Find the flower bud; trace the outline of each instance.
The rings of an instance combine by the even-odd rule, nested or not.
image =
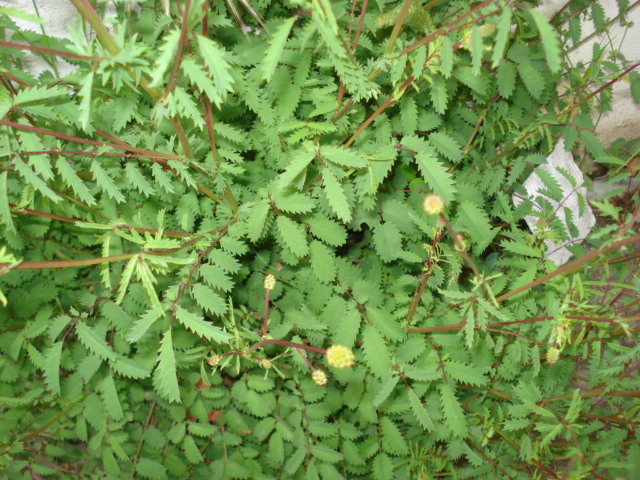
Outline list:
[[[548,363],[552,365],[556,363],[559,359],[560,351],[558,348],[552,347],[547,350],[546,357]]]
[[[440,195],[436,194],[429,194],[425,196],[423,203],[423,209],[428,215],[437,216],[441,215],[445,209],[445,205],[444,201]]]
[[[312,378],[315,383],[319,386],[323,386],[326,385],[327,381],[327,377],[324,371],[320,370],[315,370],[312,374]]]
[[[465,232],[456,234],[454,240],[454,244],[455,250],[459,252],[468,251],[471,245],[471,238],[469,234]]]
[[[219,355],[213,355],[208,359],[208,363],[211,367],[215,367],[219,364],[222,357]]]
[[[329,365],[335,368],[342,369],[350,367],[355,364],[355,357],[352,351],[348,348],[344,346],[340,345],[333,345],[327,349],[326,354],[327,361]]]
[[[271,362],[267,359],[263,359],[260,364],[263,368],[268,370],[269,369],[272,367],[272,362]]]
[[[275,286],[276,282],[275,277],[271,274],[270,274],[265,277],[264,282],[264,288],[268,290],[273,290]]]

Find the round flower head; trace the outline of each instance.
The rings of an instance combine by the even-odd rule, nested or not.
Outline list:
[[[423,205],[423,209],[428,215],[437,216],[441,215],[445,209],[445,205],[444,201],[440,195],[434,194],[429,194],[424,198]]]
[[[315,370],[312,374],[312,378],[315,383],[319,386],[323,386],[326,385],[327,381],[327,377],[324,371],[320,370]]]
[[[553,347],[548,349],[546,354],[546,358],[549,364],[553,365],[554,364],[558,361],[560,353],[560,349]]]
[[[260,364],[264,369],[269,369],[272,367],[272,363],[267,359],[263,359]]]
[[[275,277],[271,274],[270,274],[265,277],[264,282],[264,288],[268,290],[272,290],[275,286],[276,282]]]
[[[214,367],[218,365],[221,359],[222,358],[218,355],[212,355],[208,360],[208,364],[212,367]]]
[[[327,349],[326,354],[327,361],[329,365],[335,368],[342,369],[350,367],[355,364],[355,357],[352,351],[348,348],[344,346],[340,345],[333,345]]]

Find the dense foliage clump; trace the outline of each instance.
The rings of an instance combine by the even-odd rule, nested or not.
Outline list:
[[[633,340],[638,278],[638,195],[627,190],[622,201],[593,203],[607,218],[584,245],[576,243],[576,219],[590,206],[580,195],[578,213],[565,208],[566,224],[557,219],[565,195],[555,178],[539,167],[561,136],[567,151],[580,149],[616,182],[632,176],[637,143],[608,152],[594,136],[590,108],[609,109],[611,84],[629,80],[635,100],[640,100],[640,81],[632,63],[596,44],[592,63],[571,66],[562,53],[582,43],[582,24],[602,32],[609,21],[598,3],[573,0],[549,21],[525,2],[355,2],[319,0],[283,2],[160,1],[116,2],[116,17],[104,18],[103,4],[71,0],[78,12],[70,42],[18,29],[12,18],[41,19],[1,6],[0,129],[0,301],[0,466],[3,478],[217,478],[221,479],[462,478],[637,478],[638,347]],[[545,257],[548,239],[574,253],[572,262],[559,267]],[[52,67],[35,78],[23,69],[26,53],[39,55]],[[532,199],[521,184],[535,170],[547,187]],[[71,74],[58,76],[60,61],[75,65]],[[628,2],[619,1],[619,21],[624,21]],[[538,222],[532,233],[524,221],[529,214]]]

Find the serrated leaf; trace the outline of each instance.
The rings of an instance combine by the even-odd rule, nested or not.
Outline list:
[[[112,361],[116,359],[116,355],[110,346],[108,346],[103,337],[97,334],[92,328],[88,326],[82,321],[78,321],[75,328],[75,331],[79,339],[86,348],[97,355],[104,360],[108,360]]]
[[[129,161],[125,166],[125,174],[127,178],[135,188],[147,197],[155,193],[153,188],[136,167]]]
[[[377,407],[383,403],[389,396],[393,391],[398,382],[400,377],[398,375],[394,375],[384,380],[378,389],[374,397],[373,402],[373,406]]]
[[[561,55],[560,43],[555,32],[550,24],[540,11],[532,9],[528,11],[532,16],[536,26],[540,34],[541,41],[549,69],[553,73],[560,71],[561,61],[560,55]]]
[[[157,320],[164,316],[163,314],[155,309],[151,309],[146,312],[133,324],[126,337],[129,342],[137,342]]]
[[[453,201],[456,190],[452,177],[442,163],[435,157],[419,151],[415,157],[418,168],[421,174],[424,179],[434,192],[441,196],[447,204]]]
[[[113,378],[110,374],[107,374],[101,384],[101,389],[106,409],[109,414],[113,419],[118,420],[123,419],[123,411]]]
[[[336,247],[342,246],[345,242],[347,237],[347,233],[344,227],[340,224],[330,219],[322,218],[312,218],[307,222],[313,235],[328,245]]]
[[[462,202],[459,207],[459,213],[460,217],[464,223],[465,228],[469,231],[473,242],[476,246],[478,253],[481,253],[489,244],[497,233],[497,229],[491,228],[487,214],[474,203],[470,202]]]
[[[200,284],[193,284],[191,287],[192,296],[202,308],[215,315],[224,315],[228,308],[226,301],[219,295],[204,285]]]
[[[343,455],[339,452],[323,444],[319,443],[312,447],[311,450],[312,454],[319,459],[326,462],[333,463],[339,462],[343,459]]]
[[[498,24],[494,47],[491,59],[492,63],[492,68],[496,68],[500,63],[503,60],[505,47],[508,39],[511,25],[511,16],[512,12],[510,7],[503,7]]]
[[[11,212],[8,199],[7,188],[7,183],[8,171],[6,170],[0,173],[0,222],[5,225],[6,228],[13,233],[15,233],[15,227],[12,220]]]
[[[199,268],[200,277],[213,288],[222,290],[226,292],[230,292],[234,285],[232,281],[224,271],[216,265],[208,264],[204,264]],[[221,314],[224,313],[225,309]]]
[[[382,436],[382,447],[384,451],[392,455],[402,456],[408,454],[409,450],[408,446],[403,436],[395,423],[387,417],[380,417],[380,425]]]
[[[319,281],[323,283],[328,283],[335,279],[336,269],[334,261],[334,257],[330,250],[325,245],[318,241],[316,240],[311,242],[310,249],[310,263],[314,274]]]
[[[457,163],[462,159],[462,152],[461,148],[453,138],[442,132],[434,132],[429,135],[429,142],[434,146],[437,151],[451,161]]]
[[[270,208],[270,203],[268,199],[263,199],[252,206],[248,217],[247,218],[247,236],[253,243],[259,240],[263,234],[265,224]]]
[[[394,466],[387,454],[383,453],[379,453],[373,460],[372,465],[372,472],[374,480],[387,480],[394,478],[393,469],[394,471]]]
[[[499,91],[502,98],[510,98],[515,88],[516,69],[513,64],[505,59],[505,60],[501,62],[497,70],[497,75],[496,77]]]
[[[136,471],[139,476],[153,480],[159,480],[167,478],[167,472],[164,466],[160,463],[154,460],[144,457],[140,457],[136,465]]]
[[[473,366],[464,364],[454,360],[447,360],[444,364],[445,371],[448,376],[459,382],[477,386],[486,384],[487,380],[483,373]]]
[[[270,82],[276,67],[281,57],[287,39],[293,25],[297,18],[298,17],[291,17],[280,24],[274,33],[269,43],[263,60],[261,63],[262,79]]]
[[[180,394],[177,377],[177,373],[175,357],[172,340],[172,334],[171,330],[167,330],[164,334],[160,344],[159,353],[157,361],[157,365],[153,377],[153,385],[157,392],[164,398],[170,402],[174,402],[181,403]]]
[[[392,362],[390,353],[388,347],[381,334],[372,325],[366,325],[362,336],[363,342],[362,347],[364,354],[365,362],[369,367],[374,375],[380,378],[387,378],[391,373]]]
[[[327,160],[339,166],[354,168],[362,168],[366,167],[366,161],[361,155],[351,150],[330,146],[326,146],[321,149],[322,156]]]
[[[195,464],[203,462],[204,460],[196,443],[194,439],[191,435],[186,435],[183,440],[182,445],[187,459],[191,464]]]
[[[545,86],[545,81],[539,71],[529,64],[522,63],[517,66],[519,75],[527,89],[533,98],[539,99]]]
[[[278,180],[279,184],[285,187],[294,181],[294,179],[303,173],[315,157],[315,153],[311,151],[299,151],[294,157],[294,158],[283,173],[279,176]]]
[[[385,222],[387,223],[377,225],[374,230],[373,237],[373,245],[380,258],[385,262],[390,262],[395,260],[399,257],[402,250],[402,237],[397,227],[392,222]]]
[[[307,213],[311,211],[315,208],[315,201],[311,198],[309,196],[298,193],[294,193],[287,195],[277,195],[273,197],[277,208],[285,212],[292,213]]]
[[[379,308],[368,306],[367,311],[367,317],[373,326],[388,340],[395,342],[399,342],[406,337],[406,332],[405,327],[386,310]]]
[[[435,111],[439,114],[443,114],[446,110],[448,101],[447,86],[445,80],[438,76],[434,76],[431,85],[430,92],[430,96],[431,102]]]
[[[350,222],[352,218],[351,208],[350,207],[342,186],[340,183],[329,169],[325,168],[322,173],[324,188],[324,192],[333,211],[339,219],[346,223]]]
[[[59,157],[56,162],[56,168],[63,181],[69,185],[80,199],[82,201],[88,205],[91,206],[96,204],[96,200],[84,183],[77,175],[75,171],[63,157]]]
[[[301,224],[295,222],[285,215],[279,215],[276,222],[280,238],[285,246],[297,257],[303,257],[308,254],[309,248],[306,237],[306,233]]]
[[[465,438],[468,434],[468,430],[465,416],[460,404],[449,384],[443,383],[440,387],[440,395],[446,424],[453,436],[461,438]]]
[[[426,430],[430,432],[434,430],[435,427],[432,420],[429,415],[427,410],[420,399],[411,387],[408,391],[409,402],[411,407],[411,409],[421,426]]]
[[[59,202],[60,197],[48,187],[46,183],[39,177],[23,162],[21,158],[17,157],[13,159],[13,164],[18,172],[24,179],[29,184],[37,190],[43,195],[55,203]]]
[[[220,100],[224,101],[228,93],[232,93],[234,80],[231,74],[231,66],[224,57],[228,55],[223,48],[219,46],[216,42],[197,33],[196,38],[205,64],[208,68],[219,95]],[[216,106],[220,107],[220,103],[216,103]]]
[[[59,375],[61,355],[63,342],[59,341],[50,346],[44,356],[44,368],[43,370],[45,383],[50,391],[55,395],[60,395],[60,390]]]
[[[176,306],[176,318],[184,327],[190,330],[197,335],[205,338],[210,341],[212,340],[225,345],[232,336],[221,329],[204,320],[201,316],[195,314],[179,306]],[[202,288],[206,289],[206,287],[201,286]]]
[[[165,73],[173,61],[174,61],[178,46],[180,35],[180,28],[175,28],[164,36],[162,45],[159,48],[160,55],[157,56],[151,76],[151,82],[150,86],[155,87],[159,86],[162,84]]]
[[[114,370],[118,373],[128,378],[136,379],[140,379],[148,377],[150,373],[149,369],[131,359],[127,358],[117,358],[116,361],[111,364]]]
[[[97,160],[94,160],[91,164],[90,171],[92,172],[94,179],[100,188],[106,193],[108,197],[119,203],[125,202],[125,198],[121,191],[113,180],[99,164]]]

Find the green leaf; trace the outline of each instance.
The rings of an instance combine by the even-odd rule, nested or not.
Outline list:
[[[204,285],[200,284],[193,284],[191,287],[191,295],[202,308],[215,315],[224,315],[228,308],[226,301],[219,295]]]
[[[0,173],[0,220],[10,232],[14,233],[16,232],[15,227],[12,220],[11,212],[8,199],[7,190],[7,183],[8,171],[6,170]]]
[[[515,87],[516,73],[516,69],[512,63],[504,59],[500,64],[498,68],[496,77],[499,91],[502,98],[508,99],[512,94]]]
[[[335,278],[336,272],[336,267],[334,261],[334,257],[332,253],[325,245],[318,241],[315,240],[311,242],[310,249],[310,259],[311,267],[316,277],[321,283],[329,283]]]
[[[83,202],[90,206],[96,205],[96,200],[84,183],[77,175],[75,171],[63,157],[58,157],[56,164],[57,170],[61,177],[73,190],[80,199]]]
[[[549,68],[551,72],[558,72],[561,67],[561,54],[560,43],[554,30],[547,20],[540,11],[532,9],[528,11],[532,16],[540,35],[541,41]]]
[[[49,390],[55,395],[60,395],[60,387],[59,378],[60,364],[63,341],[59,341],[50,346],[44,356],[45,357],[44,368],[44,380]]]
[[[430,432],[434,430],[435,427],[431,418],[429,415],[427,410],[413,389],[409,388],[408,391],[409,402],[411,407],[411,409],[421,426],[426,430]]]
[[[167,478],[167,472],[164,466],[160,463],[154,460],[144,457],[140,457],[136,465],[136,471],[141,477],[153,480],[159,480]]]
[[[362,347],[364,354],[365,362],[373,374],[379,378],[387,378],[391,373],[392,362],[388,346],[377,329],[370,325],[366,325],[362,336],[363,342]]]
[[[91,112],[91,97],[94,72],[92,71],[80,81],[81,88],[78,93],[78,95],[81,99],[78,109],[80,113],[78,121],[83,130],[87,131]]]
[[[437,151],[451,161],[456,163],[462,161],[462,149],[454,139],[448,135],[442,132],[434,132],[429,135],[429,142],[435,147]]]
[[[147,197],[154,194],[155,192],[153,188],[136,167],[131,162],[127,162],[125,166],[125,174],[127,178],[136,189]]]
[[[387,454],[383,453],[379,453],[373,460],[372,465],[372,475],[375,480],[388,480],[394,477],[393,471],[394,469],[394,465],[391,461]]]
[[[196,464],[205,461],[194,439],[191,435],[186,435],[182,443],[183,448],[187,459],[191,464]]]
[[[280,24],[274,33],[270,41],[263,60],[261,63],[262,79],[270,82],[276,67],[281,58],[284,47],[292,27],[297,18],[298,17],[291,17]]]
[[[311,452],[314,456],[323,461],[331,463],[335,463],[340,461],[343,459],[343,455],[339,452],[323,444],[316,444],[311,448]]]
[[[305,195],[298,193],[293,193],[285,196],[283,195],[274,195],[274,200],[278,209],[288,213],[307,213],[313,210],[316,205],[313,199]]]
[[[276,223],[280,238],[285,246],[297,257],[303,257],[308,254],[309,248],[306,237],[306,233],[303,227],[286,216],[281,215],[277,218]]]
[[[294,157],[290,164],[287,166],[286,171],[281,174],[278,179],[279,184],[284,187],[291,183],[299,176],[303,173],[315,157],[315,152],[309,151],[299,151]]]
[[[473,243],[476,245],[477,253],[481,253],[488,246],[495,236],[498,230],[491,228],[488,217],[485,211],[478,207],[475,203],[469,202],[462,202],[459,207],[459,215],[463,222],[465,227],[469,232],[472,238]]]
[[[110,360],[112,361],[116,359],[116,354],[112,349],[104,340],[103,335],[100,335],[82,321],[78,321],[75,327],[75,331],[79,339],[86,348],[97,355],[104,360]]]
[[[101,390],[106,409],[111,417],[116,420],[121,420],[123,417],[123,411],[115,384],[113,378],[110,374],[107,374],[101,384]]]
[[[231,65],[225,59],[227,52],[214,41],[197,33],[196,39],[206,66],[207,66],[212,77],[220,98],[222,102],[226,99],[227,93],[232,93],[234,80],[231,74]],[[220,107],[219,101],[216,106]]]
[[[93,173],[94,179],[98,185],[107,195],[118,203],[125,202],[125,198],[121,191],[113,180],[99,164],[97,160],[94,160],[91,164],[90,170]]]
[[[163,83],[164,75],[168,68],[174,61],[178,46],[180,35],[180,28],[175,28],[164,36],[163,42],[159,49],[160,55],[157,56],[151,76],[151,87],[158,87]]]
[[[636,105],[640,105],[640,74],[636,72],[630,72],[629,76],[630,84],[630,88],[631,94],[633,101]]]
[[[433,79],[431,84],[430,95],[431,102],[435,111],[439,114],[444,114],[446,110],[449,97],[447,93],[447,87],[446,83],[442,77],[436,76]]]
[[[467,365],[454,360],[447,360],[444,365],[446,374],[450,377],[459,382],[476,386],[485,385],[487,382],[487,378],[476,368],[470,365]]]
[[[326,146],[321,149],[322,156],[329,161],[339,166],[354,168],[362,168],[366,167],[366,161],[362,156],[351,150],[330,146]]]
[[[415,158],[419,171],[424,179],[434,192],[441,196],[447,204],[453,201],[455,194],[457,190],[454,185],[454,181],[444,165],[435,157],[426,153],[418,152]]]
[[[328,168],[323,168],[322,175],[324,187],[324,192],[333,211],[339,219],[346,223],[350,222],[352,218],[351,208],[350,207],[342,186],[333,174]]]
[[[18,172],[28,184],[32,186],[44,196],[48,198],[56,204],[61,198],[49,188],[43,180],[39,177],[23,162],[21,158],[17,157],[13,159],[13,164]]]
[[[384,416],[380,418],[380,425],[382,436],[382,447],[385,452],[390,454],[400,456],[408,454],[409,450],[408,446],[403,436],[395,423],[387,417]]]
[[[492,68],[496,68],[500,64],[504,64],[503,57],[511,26],[511,17],[512,11],[508,6],[504,6],[498,23],[495,43],[491,59],[492,63]]]
[[[383,403],[389,396],[393,391],[398,382],[400,377],[397,375],[393,375],[386,379],[382,383],[378,389],[375,396],[373,400],[373,406],[377,407]]]
[[[345,242],[347,237],[347,233],[344,227],[340,224],[330,219],[314,217],[307,222],[313,235],[328,245],[336,247],[342,246]]]
[[[203,337],[210,341],[215,341],[225,345],[232,336],[221,329],[204,320],[201,316],[192,313],[179,306],[176,306],[176,317],[183,326],[201,337]]]
[[[156,321],[165,315],[155,309],[151,309],[146,312],[134,323],[129,331],[126,336],[126,339],[130,342],[137,342],[148,330]]]
[[[167,330],[164,334],[160,344],[159,354],[157,361],[157,366],[154,373],[153,382],[154,387],[161,396],[170,402],[175,402],[180,403],[180,393],[178,384],[175,358],[174,354],[171,330]]]
[[[395,260],[399,257],[402,250],[402,237],[397,227],[392,222],[385,222],[387,223],[377,225],[374,230],[373,237],[373,244],[376,251],[380,257],[384,262],[391,262]]]
[[[545,82],[543,77],[538,70],[536,70],[533,66],[523,63],[517,66],[519,75],[527,89],[535,99],[540,99],[543,90],[545,86]]]
[[[443,383],[440,387],[440,393],[443,411],[446,422],[446,424],[453,436],[461,438],[464,438],[468,436],[468,430],[465,416],[460,404],[449,384]]]
[[[247,218],[247,235],[250,241],[257,242],[262,237],[266,220],[271,207],[269,199],[263,199],[253,205]]]

